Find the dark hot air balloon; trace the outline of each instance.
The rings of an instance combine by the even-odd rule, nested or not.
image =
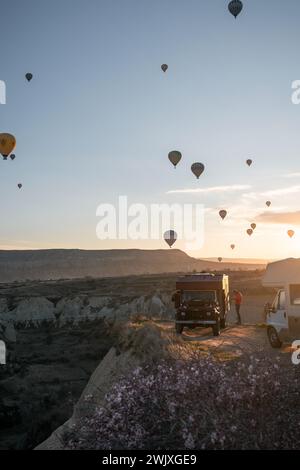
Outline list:
[[[266,201],[267,208],[268,207],[272,206],[271,205],[271,201]]]
[[[247,232],[247,233],[250,237],[253,233],[253,230],[252,229],[248,229]]]
[[[174,166],[175,169],[177,165],[180,161],[182,157],[182,154],[178,151],[174,150],[174,151],[169,152],[168,157],[170,161]]]
[[[191,170],[195,176],[196,176],[198,180],[199,178],[203,172],[205,168],[205,167],[202,163],[196,162],[197,163],[193,163],[191,167]]]
[[[11,154],[10,156],[11,160],[13,160],[17,157],[16,156],[15,154]]]
[[[254,231],[256,229],[256,225],[257,224],[253,223],[252,222],[251,227]]]
[[[25,76],[28,82],[30,82],[31,81],[33,77],[32,73],[26,73]]]
[[[247,159],[246,162],[249,167],[252,165],[253,161],[251,159]]]
[[[20,183],[17,185],[19,189],[21,189],[23,185]]]
[[[161,67],[162,71],[165,72],[168,70],[168,65],[166,64],[162,64]]]
[[[220,217],[224,220],[227,215],[227,211],[225,210],[220,210],[219,213]]]
[[[165,242],[169,245],[170,249],[176,241],[177,239],[177,233],[173,230],[169,230],[164,233],[164,238]]]
[[[233,251],[235,249],[235,245],[233,244],[230,245],[230,246]]]
[[[229,12],[236,18],[241,12],[243,8],[243,3],[239,0],[234,0],[229,3],[228,8]]]

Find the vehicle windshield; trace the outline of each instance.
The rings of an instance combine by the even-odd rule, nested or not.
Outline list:
[[[183,294],[183,301],[195,301],[216,302],[216,292],[214,291],[185,291]]]

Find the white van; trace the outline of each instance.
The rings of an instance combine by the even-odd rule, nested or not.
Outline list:
[[[267,266],[266,272],[263,281],[263,286],[278,288],[278,291],[271,306],[267,306],[266,311],[266,319],[268,336],[271,346],[275,348],[280,348],[283,342],[300,339],[300,259],[289,258],[281,261],[270,263]]]

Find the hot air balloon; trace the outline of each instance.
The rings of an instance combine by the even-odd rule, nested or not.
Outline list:
[[[176,151],[173,151],[169,152],[168,157],[170,161],[174,166],[175,169],[177,165],[180,161],[182,157],[182,154],[178,151],[174,150]]]
[[[247,159],[246,162],[249,167],[252,165],[253,161],[251,159]]]
[[[239,0],[234,0],[230,2],[228,6],[229,12],[236,18],[241,12],[243,8],[243,3]]]
[[[247,232],[247,233],[250,237],[253,233],[253,230],[252,229],[248,229]]]
[[[230,246],[233,251],[235,249],[235,245],[233,244],[230,245]]]
[[[227,211],[225,210],[221,210],[220,209],[219,214],[222,219],[226,219],[225,218],[227,215]]]
[[[251,227],[254,231],[256,227],[256,225],[257,224],[253,223],[252,222]]]
[[[33,77],[32,73],[26,73],[25,76],[28,82],[30,82],[31,81]]]
[[[191,167],[191,170],[195,176],[196,176],[198,180],[199,178],[203,172],[205,168],[205,167],[202,163],[196,162],[198,163],[193,163]]]
[[[271,205],[271,201],[266,201],[267,208],[268,207],[272,206]]]
[[[16,156],[15,154],[11,154],[10,156],[11,160],[13,160],[17,157]]]
[[[20,183],[17,185],[20,190],[22,188],[22,184]]]
[[[166,64],[162,64],[161,67],[162,71],[165,72],[168,70],[168,65]]]
[[[4,159],[5,160],[7,160],[8,155],[13,151],[16,145],[16,140],[14,136],[10,134],[6,133],[1,133],[0,136],[0,152]]]
[[[177,238],[177,233],[173,230],[169,230],[164,233],[164,239],[169,246],[171,248],[174,243],[176,242]]]
[[[287,233],[290,238],[292,238],[294,235],[295,234],[294,230],[288,230]]]
[[[222,262],[222,259],[224,258],[220,257],[218,259],[219,262]]]

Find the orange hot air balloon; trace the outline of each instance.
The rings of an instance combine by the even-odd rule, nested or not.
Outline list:
[[[16,146],[16,141],[15,137],[11,134],[7,133],[1,133],[0,136],[0,153],[3,157],[5,161],[7,158],[12,151],[13,151]]]
[[[227,211],[225,210],[220,210],[219,213],[220,217],[224,220],[227,215]]]
[[[287,233],[290,238],[292,238],[295,234],[294,230],[288,230]]]

